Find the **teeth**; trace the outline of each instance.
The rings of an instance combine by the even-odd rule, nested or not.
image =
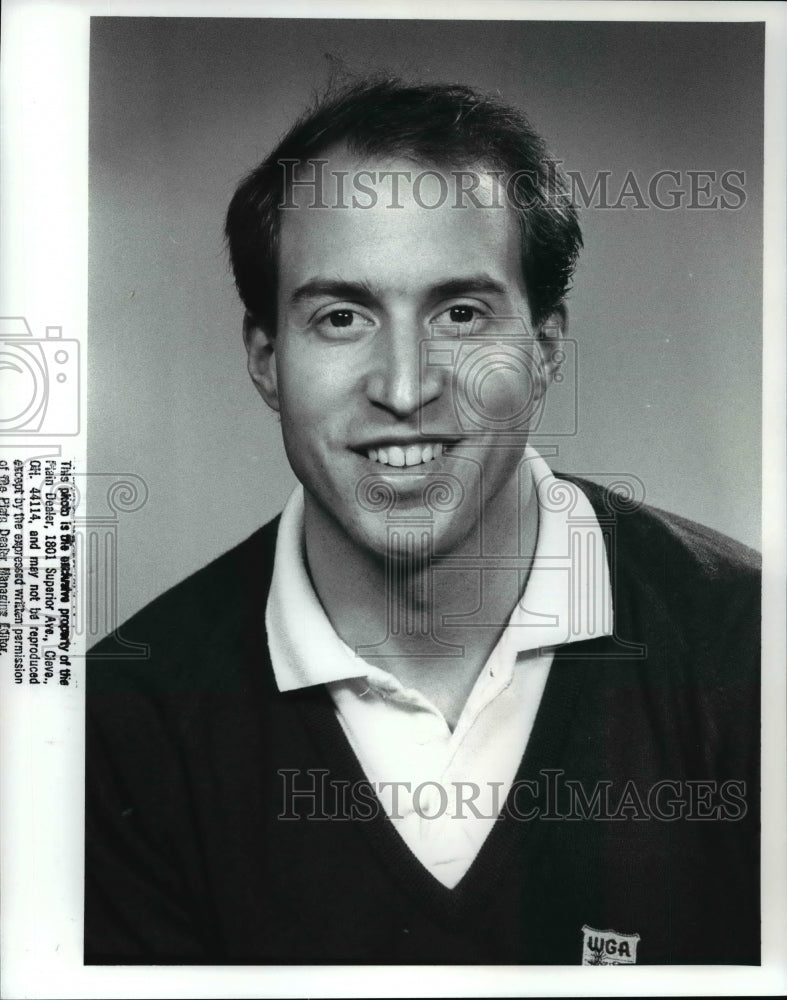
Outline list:
[[[440,457],[443,453],[443,447],[442,443],[423,445],[411,445],[404,448],[394,445],[384,449],[369,449],[367,453],[368,457],[371,461],[390,465],[394,467],[409,467],[427,463]]]

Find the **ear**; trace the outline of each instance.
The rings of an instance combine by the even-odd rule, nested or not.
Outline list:
[[[263,328],[247,310],[243,323],[243,337],[248,357],[247,367],[250,375],[261,396],[272,409],[278,411],[279,407],[275,349],[275,341],[271,334]]]
[[[565,351],[562,346],[562,341],[567,337],[569,317],[565,304],[561,304],[538,325],[536,333],[541,352],[545,382],[543,389],[545,390],[559,371],[565,359]]]

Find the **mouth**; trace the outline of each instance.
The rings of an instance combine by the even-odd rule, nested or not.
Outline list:
[[[456,445],[457,441],[434,441],[423,444],[403,444],[390,443],[381,447],[364,449],[359,452],[374,463],[398,468],[423,466],[439,459],[444,455],[450,455],[452,447]]]

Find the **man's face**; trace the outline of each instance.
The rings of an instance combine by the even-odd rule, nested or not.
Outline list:
[[[539,354],[522,279],[520,230],[509,208],[476,207],[470,199],[457,208],[451,172],[443,171],[450,191],[440,204],[441,187],[435,177],[424,179],[419,188],[403,181],[394,204],[389,182],[377,182],[378,200],[373,207],[352,207],[351,180],[355,171],[410,171],[411,177],[426,169],[407,161],[362,162],[341,151],[327,154],[326,179],[336,171],[350,172],[343,200],[328,182],[323,198],[330,208],[311,208],[312,190],[295,190],[296,208],[283,210],[279,255],[278,324],[274,338],[257,329],[247,331],[250,372],[267,402],[280,412],[284,443],[290,463],[306,491],[307,523],[340,532],[363,549],[384,555],[390,518],[431,520],[435,551],[447,554],[471,543],[483,519],[487,533],[517,511],[518,471],[528,429],[520,416],[547,385],[548,367],[523,374],[524,359]],[[483,207],[493,202],[492,178],[484,174],[479,191]],[[501,439],[500,428],[514,426],[515,433]],[[395,497],[393,511],[384,501]],[[351,207],[334,207],[340,199]]]

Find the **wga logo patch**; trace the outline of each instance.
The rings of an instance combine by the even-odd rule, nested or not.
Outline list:
[[[582,965],[589,965],[593,966],[606,965],[635,964],[638,944],[640,938],[639,934],[624,934],[611,930],[600,930],[584,925],[582,929],[583,933],[583,944]]]

